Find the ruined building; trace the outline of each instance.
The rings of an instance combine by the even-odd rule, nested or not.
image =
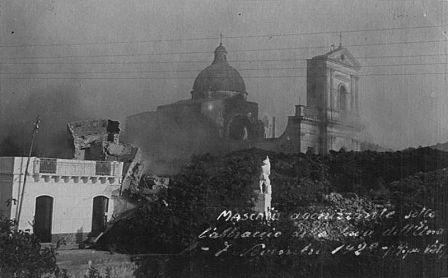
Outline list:
[[[81,160],[116,161],[123,162],[123,181],[121,190],[125,189],[132,185],[137,185],[143,172],[143,164],[140,149],[130,144],[120,142],[120,133],[119,122],[104,119],[98,120],[90,120],[71,122],[67,124],[68,131],[73,141],[73,147],[74,159]]]
[[[139,149],[132,145],[121,143],[119,139],[119,122],[108,120],[88,120],[68,123],[68,130],[73,143],[73,159],[46,158],[40,157],[0,157],[0,216],[17,220],[19,229],[28,230],[34,233],[43,242],[62,242],[66,244],[82,244],[86,238],[96,238],[106,229],[107,223],[128,209],[134,207],[122,195],[123,190],[137,186],[142,175],[143,165]]]
[[[17,220],[19,229],[34,233],[41,242],[63,243],[68,245],[75,244],[80,244],[88,237],[95,237],[105,230],[106,224],[118,212],[117,206],[120,206],[119,193],[121,185],[123,166],[123,162],[81,160],[31,157],[28,169],[26,169],[28,157],[0,157],[0,216]]]
[[[93,160],[98,159],[103,160],[107,160],[108,155],[105,149],[111,144],[119,144],[119,135],[120,131],[119,126],[119,122],[110,120],[100,119],[102,120],[91,120],[72,122],[67,124],[68,132],[73,140],[74,154],[74,159],[87,160]]]
[[[247,101],[248,93],[243,79],[237,70],[228,64],[226,50],[221,43],[215,50],[212,64],[199,73],[194,82],[190,98],[166,105],[159,106],[156,111],[145,112],[129,116],[126,120],[126,140],[142,148],[145,160],[153,171],[163,174],[175,171],[194,154],[208,153],[221,154],[240,149],[255,147],[270,150],[290,153],[311,151],[317,153],[326,153],[330,150],[360,150],[359,134],[362,128],[359,117],[359,108],[358,85],[360,65],[347,49],[341,46],[322,55],[307,60],[307,105],[297,105],[295,115],[289,117],[286,129],[280,137],[266,139],[263,123],[258,119],[258,103]]]

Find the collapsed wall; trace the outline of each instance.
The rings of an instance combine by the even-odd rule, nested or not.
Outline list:
[[[124,163],[123,170],[123,179],[119,194],[125,189],[138,186],[143,172],[143,161],[141,152],[139,148],[130,144],[120,142],[120,133],[119,122],[107,119],[100,119],[96,120],[90,120],[71,122],[66,125],[73,144],[73,158],[80,160],[111,161],[118,161]]]
[[[120,131],[119,126],[119,122],[110,120],[101,119],[99,120],[90,120],[71,122],[67,123],[68,132],[73,140],[74,154],[74,159],[83,160],[104,160],[104,153],[103,153],[99,143],[108,142],[119,144],[119,135]]]

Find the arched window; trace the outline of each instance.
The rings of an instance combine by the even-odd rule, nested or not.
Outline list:
[[[348,95],[347,91],[343,85],[342,84],[339,88],[339,107],[340,111],[347,111],[348,109],[347,101],[348,99]]]

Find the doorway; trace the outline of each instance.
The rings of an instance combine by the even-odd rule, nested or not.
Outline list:
[[[109,200],[107,197],[102,196],[98,196],[93,198],[92,224],[92,229],[91,234],[92,236],[96,236],[98,235],[106,229],[107,219],[108,206]]]
[[[250,131],[251,124],[248,118],[240,115],[238,115],[234,117],[230,123],[229,128],[229,132],[228,134],[230,139],[244,141],[252,138],[251,133],[250,135],[251,129]]]
[[[53,198],[49,196],[40,196],[36,198],[35,212],[34,223],[33,231],[37,238],[42,242],[51,242],[52,221],[53,203]]]

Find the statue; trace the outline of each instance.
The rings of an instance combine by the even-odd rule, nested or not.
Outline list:
[[[259,180],[259,185],[260,193],[267,194],[271,194],[271,188],[269,176],[270,174],[270,161],[268,155],[261,166],[261,172]]]
[[[272,191],[269,177],[270,173],[270,162],[269,157],[265,157],[267,158],[262,162],[260,174],[259,179],[259,191],[256,198],[255,203],[255,211],[266,214],[270,213],[271,207],[271,199]]]

